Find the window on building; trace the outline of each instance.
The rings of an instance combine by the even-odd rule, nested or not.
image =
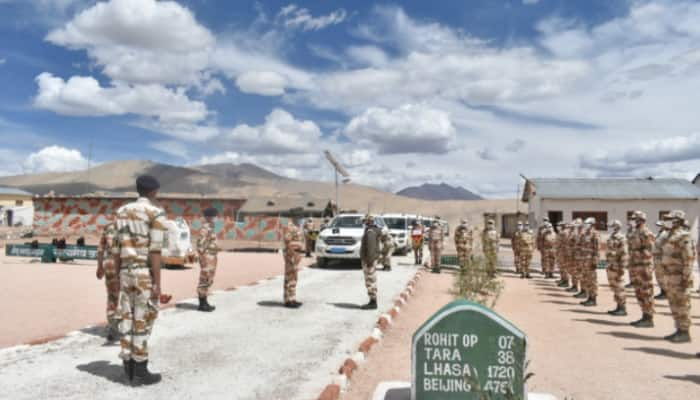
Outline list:
[[[633,217],[634,211],[627,211],[627,222],[629,222]]]
[[[660,211],[659,214],[659,221],[663,220],[665,217],[667,215],[671,212],[669,211]]]
[[[551,224],[556,227],[557,226],[559,222],[563,221],[563,212],[561,211],[549,211],[548,213],[548,217]]]
[[[579,218],[585,221],[585,219],[591,217],[595,218],[596,222],[595,229],[602,231],[607,230],[608,218],[608,213],[599,211],[573,211],[572,214],[572,220]]]
[[[23,204],[23,200],[16,200],[15,203],[16,206],[22,206]]]

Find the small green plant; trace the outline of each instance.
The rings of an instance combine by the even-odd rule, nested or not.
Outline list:
[[[455,281],[453,293],[456,297],[476,302],[490,308],[494,307],[497,301],[500,296],[504,286],[503,282],[496,277],[488,268],[485,259],[479,256],[472,256],[460,268]]]

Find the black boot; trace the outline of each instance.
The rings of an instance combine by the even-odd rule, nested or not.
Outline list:
[[[113,321],[112,321],[108,323],[107,328],[107,341],[109,342],[113,342],[119,339],[120,337],[120,332],[119,334],[117,323]]]
[[[664,339],[673,343],[686,343],[691,342],[691,339],[688,331],[680,330],[678,330],[673,334],[665,337]]]
[[[637,321],[631,323],[632,326],[640,328],[650,328],[654,326],[653,320],[653,316],[650,314],[643,314],[641,319]]]
[[[578,289],[576,285],[572,285],[572,286],[566,289],[566,292],[574,293],[578,292]]]
[[[590,306],[595,306],[597,305],[597,301],[595,296],[591,296],[584,302],[580,303],[581,305],[589,307]]]
[[[201,311],[206,312],[210,312],[214,311],[216,307],[209,304],[207,298],[208,297],[200,297],[199,300],[199,305],[198,310]]]
[[[666,292],[662,289],[660,293],[656,296],[655,295],[654,299],[659,300],[663,300],[667,299]]]
[[[569,286],[569,283],[565,280],[561,280],[558,284],[557,286],[560,287],[565,288]]]
[[[154,384],[160,382],[162,378],[161,374],[155,373],[151,373],[148,369],[148,360],[143,362],[134,362],[133,372],[134,377],[133,381],[137,383],[137,384],[148,385]]]
[[[370,299],[370,301],[366,304],[360,307],[361,309],[366,310],[375,310],[378,308],[376,299]]]
[[[581,290],[581,291],[573,296],[573,297],[578,298],[586,298],[588,297],[585,291]]]
[[[284,303],[284,306],[288,308],[299,308],[302,304],[302,303],[295,301],[288,301]]]
[[[607,312],[607,313],[612,316],[626,316],[627,314],[625,305],[620,305],[618,304],[616,308],[616,309]]]
[[[123,365],[125,374],[127,378],[130,382],[133,381],[134,375],[134,362],[131,358],[130,360],[123,360]]]

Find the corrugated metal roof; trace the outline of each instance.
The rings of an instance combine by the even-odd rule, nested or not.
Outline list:
[[[685,180],[665,178],[660,179],[618,178],[584,179],[544,178],[528,179],[529,186],[534,185],[533,191],[541,198],[582,199],[700,199],[700,188]],[[524,201],[529,196],[524,192]]]
[[[28,196],[32,196],[32,194],[23,190],[15,188],[7,187],[0,187],[0,194],[5,195],[9,195]]]

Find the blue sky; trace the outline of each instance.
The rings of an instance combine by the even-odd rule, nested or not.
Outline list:
[[[700,3],[692,1],[529,0],[449,2],[234,1],[196,0],[168,1],[144,0],[0,0],[0,141],[0,175],[82,169],[90,156],[95,163],[121,159],[147,159],[181,165],[223,162],[252,162],[286,176],[317,180],[331,179],[321,151],[331,149],[348,166],[354,181],[393,190],[425,182],[457,183],[489,197],[512,196],[520,176],[694,176],[700,169],[700,118],[695,106],[700,95]]]

